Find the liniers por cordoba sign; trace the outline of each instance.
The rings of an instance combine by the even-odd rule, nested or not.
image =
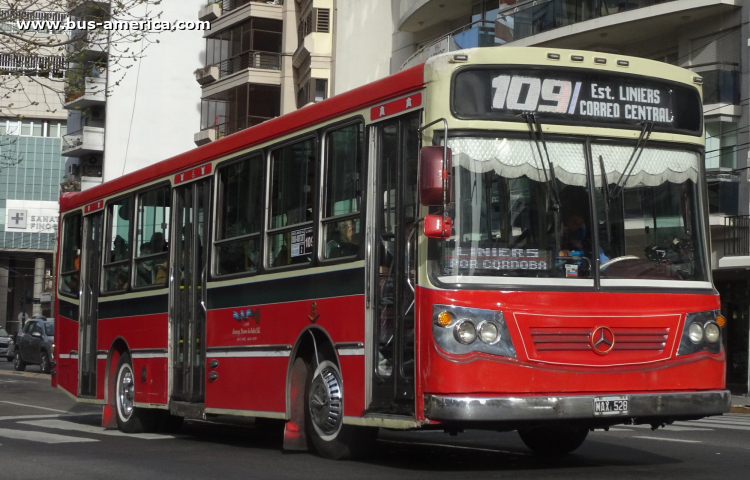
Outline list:
[[[42,201],[12,200],[6,200],[5,223],[5,231],[11,232],[56,233],[58,228],[59,210],[59,203],[52,201]]]

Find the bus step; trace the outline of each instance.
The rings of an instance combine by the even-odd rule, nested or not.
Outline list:
[[[174,415],[180,416],[186,419],[192,419],[205,420],[204,405],[203,403],[195,403],[172,401],[170,404],[170,412]]]

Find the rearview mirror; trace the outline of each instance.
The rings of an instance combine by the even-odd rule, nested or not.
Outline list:
[[[443,215],[436,215],[433,214],[425,216],[424,220],[424,228],[423,226],[424,235],[429,238],[441,239],[448,238],[452,235],[452,219],[449,217],[443,217]]]
[[[443,206],[444,201],[443,196],[443,179],[449,180],[451,168],[452,153],[450,148],[447,149],[447,158],[445,172],[443,168],[443,163],[444,147],[436,146],[427,146],[420,149],[419,170],[419,193],[420,203],[425,206]],[[450,181],[447,182],[446,203],[450,203]]]

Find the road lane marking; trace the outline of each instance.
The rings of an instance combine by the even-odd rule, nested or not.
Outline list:
[[[34,419],[57,418],[71,417],[84,416],[99,416],[102,414],[99,412],[92,412],[90,413],[76,413],[58,414],[36,415],[27,415],[5,416],[0,416],[0,421],[8,421],[19,420]]]
[[[24,440],[49,444],[75,443],[98,442],[99,440],[87,438],[80,438],[54,434],[44,432],[26,431],[0,428],[0,437],[2,437],[19,440]]]
[[[750,431],[750,426],[742,426],[727,424],[712,423],[706,422],[701,422],[701,426],[707,426],[720,429],[740,430],[743,431]],[[677,422],[675,423],[686,424],[686,422]]]
[[[665,428],[661,428],[661,430],[666,431],[680,432],[695,431],[712,431],[712,428],[708,427],[704,428],[695,428],[691,425],[690,427],[682,426],[677,426],[669,424]],[[652,429],[650,425],[623,425],[624,427],[629,428],[647,429],[651,430]]]
[[[685,443],[702,443],[702,441],[690,440],[679,439],[667,438],[658,437],[640,436],[633,436],[632,438],[648,439],[652,440],[667,441]]]
[[[40,409],[50,411],[62,413],[67,413],[67,411],[63,410],[56,409],[31,405],[24,404],[15,402],[5,401],[0,401],[0,403],[4,403],[23,407]]]
[[[17,422],[21,424],[45,428],[56,429],[102,435],[135,438],[149,440],[175,438],[169,435],[153,434],[146,433],[142,434],[129,434],[121,432],[117,430],[107,430],[104,428],[91,425],[82,424],[57,419],[41,420]]]

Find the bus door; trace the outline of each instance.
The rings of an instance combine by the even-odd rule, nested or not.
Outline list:
[[[209,252],[208,237],[210,218],[211,179],[202,179],[174,189],[175,220],[172,240],[173,264],[171,287],[171,336],[172,400],[185,402],[204,403],[205,371],[206,294],[206,286]]]
[[[84,217],[84,235],[82,275],[82,300],[81,304],[83,309],[80,321],[79,344],[80,396],[89,397],[96,397],[97,347],[98,297],[100,289],[100,272],[102,260],[103,237],[103,221],[104,215],[103,211]]]
[[[414,330],[415,308],[415,254],[417,207],[417,168],[418,164],[420,113],[403,116],[377,124],[375,128],[377,156],[377,174],[375,200],[375,232],[372,246],[374,259],[370,282],[374,325],[373,385],[370,412],[382,411],[412,415],[414,411],[414,369],[415,351]]]

